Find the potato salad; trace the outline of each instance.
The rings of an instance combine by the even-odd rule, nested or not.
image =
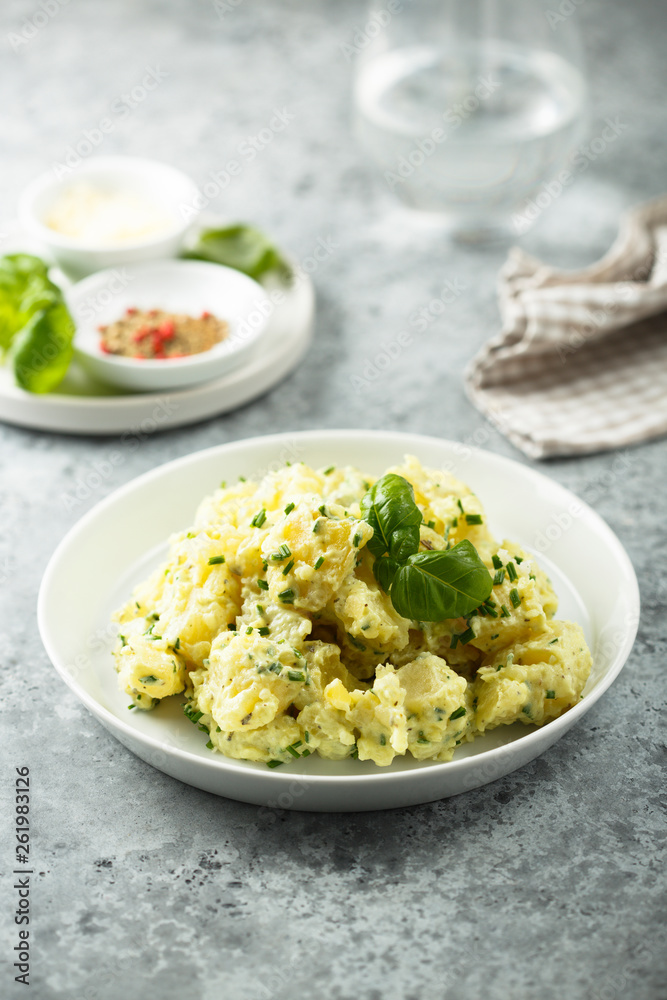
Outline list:
[[[187,717],[207,734],[209,750],[274,767],[314,753],[330,759],[359,758],[385,767],[398,755],[410,754],[420,760],[450,761],[457,747],[494,727],[518,722],[540,726],[577,704],[591,669],[591,657],[580,625],[554,618],[558,603],[550,582],[531,555],[510,541],[494,540],[481,501],[467,486],[447,472],[424,468],[411,456],[378,479],[350,467],[311,468],[300,462],[271,472],[259,480],[224,484],[201,503],[191,529],[171,537],[168,558],[116,614],[120,632],[114,654],[119,681],[135,709],[153,710],[164,698],[179,696]]]

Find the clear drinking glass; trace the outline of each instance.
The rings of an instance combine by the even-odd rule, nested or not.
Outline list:
[[[354,91],[355,127],[361,143],[383,175],[387,187],[408,206],[430,213],[438,213],[454,232],[473,237],[511,228],[512,217],[564,168],[567,156],[583,136],[587,96],[578,31],[578,6],[569,17],[550,18],[548,3],[541,0],[378,0],[371,5],[367,21],[354,36],[358,54]]]

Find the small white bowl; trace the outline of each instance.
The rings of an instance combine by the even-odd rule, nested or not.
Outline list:
[[[167,260],[101,271],[71,286],[64,293],[77,328],[74,343],[77,358],[94,375],[104,381],[130,390],[157,391],[192,385],[219,377],[241,365],[252,351],[265,328],[274,306],[261,286],[241,272],[213,263],[185,260]],[[142,360],[104,353],[100,347],[99,325],[107,325],[123,317],[127,309],[132,307],[142,310],[158,309],[197,317],[206,310],[229,324],[229,331],[226,339],[206,351],[181,358]]]
[[[62,177],[51,171],[43,174],[26,188],[19,201],[19,218],[30,234],[41,242],[61,267],[80,277],[105,268],[143,261],[176,256],[182,247],[188,230],[198,214],[198,190],[193,180],[180,171],[166,164],[146,159],[121,156],[100,156],[85,161]],[[167,219],[167,226],[154,235],[116,243],[96,243],[60,233],[46,224],[46,220],[58,201],[74,186],[85,185],[115,194],[126,194],[157,208]]]

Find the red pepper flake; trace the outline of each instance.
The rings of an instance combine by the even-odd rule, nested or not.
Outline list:
[[[126,315],[131,316],[137,313],[137,307],[127,307],[126,311]]]
[[[104,353],[109,354],[113,353],[111,349],[107,346],[103,340],[101,340],[99,344],[100,350]]]
[[[156,309],[147,310],[131,308],[117,321],[107,325],[101,335],[109,353],[144,360],[153,358],[167,360],[171,357],[187,357],[210,349],[228,335],[228,323],[205,310],[196,317],[185,315],[168,313],[164,310]]]
[[[106,325],[98,325],[97,330],[99,331],[98,332],[102,333],[106,331],[107,327]]]

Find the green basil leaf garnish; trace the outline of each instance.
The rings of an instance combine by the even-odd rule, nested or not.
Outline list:
[[[397,561],[386,556],[382,556],[374,561],[373,570],[376,580],[385,592],[389,593],[400,565]]]
[[[263,233],[253,227],[243,224],[236,224],[226,227],[201,231],[195,246],[185,252],[183,256],[190,259],[198,259],[224,265],[240,271],[257,281],[273,271],[286,281],[291,275],[291,268],[277,249]]]
[[[414,500],[414,490],[409,482],[397,474],[389,473],[378,480],[364,496],[361,502],[362,518],[366,520],[374,530],[374,534],[368,543],[368,549],[377,559],[388,554],[393,561],[404,562],[411,554],[418,552],[420,537],[419,528],[422,521],[422,515]]]
[[[464,540],[448,550],[421,552],[409,556],[406,563],[396,571],[390,591],[391,600],[395,608],[404,618],[421,621],[437,621],[465,616],[471,612],[489,596],[493,585],[492,578],[471,542]]]
[[[38,258],[27,254],[14,254],[0,258],[0,350],[6,351],[13,368],[16,382],[21,388],[38,393],[48,392],[61,381],[69,365],[73,351],[74,324],[65,304],[61,291],[48,277],[46,264]]]

